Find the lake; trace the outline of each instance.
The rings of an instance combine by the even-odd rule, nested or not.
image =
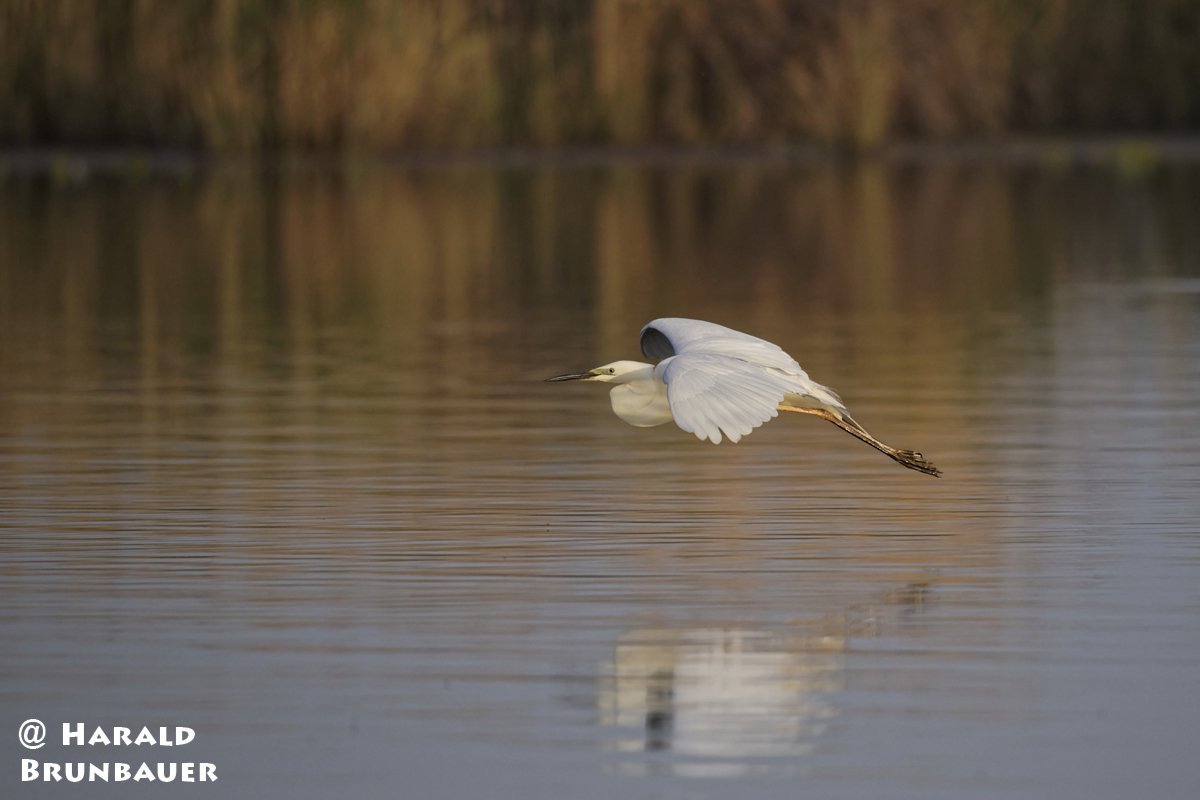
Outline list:
[[[479,162],[124,162],[106,169],[70,160],[0,179],[0,779],[5,797],[199,796],[253,798],[1193,798],[1200,787],[1200,271],[1200,164],[939,158],[793,161],[749,158]],[[707,319],[779,343],[883,442],[921,451],[945,472],[939,480],[907,470],[815,417],[782,414],[737,444],[710,445],[671,425],[639,430],[613,416],[604,388],[544,378],[639,357],[638,329],[662,315]],[[22,781],[22,758],[58,764],[214,763],[217,783],[41,780]],[[63,745],[63,723],[93,731],[192,728],[187,745]],[[45,747],[28,751],[15,731],[30,718],[48,728]]]

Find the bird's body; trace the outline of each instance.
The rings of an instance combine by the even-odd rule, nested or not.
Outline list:
[[[617,361],[589,371],[558,376],[549,381],[584,380],[614,384],[609,394],[614,412],[625,422],[640,427],[651,427],[674,420],[679,428],[719,445],[723,435],[735,443],[782,410],[817,415],[833,423],[907,467],[936,476],[940,472],[917,452],[893,449],[873,438],[850,416],[836,392],[813,381],[792,357],[770,342],[713,323],[679,318],[656,319],[641,330],[641,346],[644,356],[661,360],[656,365],[632,361]]]
[[[662,379],[655,365],[629,361],[620,361],[608,366],[619,370],[609,382],[615,384],[610,391],[610,401],[617,416],[629,424],[639,427],[651,427],[663,424],[674,419],[669,401],[667,385]]]

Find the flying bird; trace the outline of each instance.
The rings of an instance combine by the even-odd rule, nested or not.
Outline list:
[[[547,382],[581,380],[614,385],[609,394],[613,410],[623,421],[638,427],[657,426],[673,420],[683,430],[719,445],[723,436],[735,442],[782,411],[810,414],[825,419],[906,467],[936,477],[941,472],[918,452],[893,448],[874,438],[850,416],[836,392],[811,380],[797,362],[777,345],[714,323],[681,318],[661,318],[648,323],[641,331],[641,350],[645,357],[660,360],[655,364],[621,360],[591,370],[552,377]]]

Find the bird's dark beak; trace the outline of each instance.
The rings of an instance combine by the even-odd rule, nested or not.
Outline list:
[[[596,377],[596,373],[590,371],[585,372],[573,373],[548,378],[545,382],[554,382],[576,380],[592,378]]]

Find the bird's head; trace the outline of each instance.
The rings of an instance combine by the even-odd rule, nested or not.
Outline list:
[[[653,365],[632,361],[623,360],[610,363],[585,372],[565,374],[547,379],[547,382],[578,380],[586,380],[603,383],[620,383],[624,382],[623,378],[633,373],[648,369],[653,369]]]

